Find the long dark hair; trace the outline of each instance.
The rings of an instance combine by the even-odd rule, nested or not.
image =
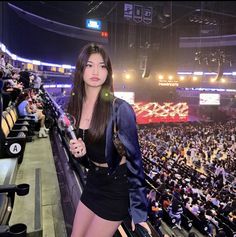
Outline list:
[[[25,100],[28,100],[26,99],[30,97],[29,96],[28,91],[24,90],[18,97],[16,103],[16,107],[22,102]]]
[[[83,101],[86,96],[85,88],[85,84],[83,79],[84,71],[86,67],[90,55],[97,53],[101,55],[103,59],[108,72],[107,77],[100,91],[96,102],[94,108],[90,125],[89,136],[91,141],[99,140],[103,135],[105,131],[110,115],[110,102],[112,99],[114,90],[113,89],[112,68],[110,59],[108,55],[102,46],[93,43],[87,45],[82,48],[81,52],[78,57],[74,79],[74,83],[69,102],[67,112],[74,116],[76,119],[76,127],[78,126],[81,118],[82,108]]]

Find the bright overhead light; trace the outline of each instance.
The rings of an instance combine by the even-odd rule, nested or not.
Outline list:
[[[131,75],[130,77],[130,74],[126,73],[128,74],[125,74],[125,78],[128,79],[130,79]]]
[[[40,61],[36,60],[32,60],[32,63],[35,65],[40,65],[42,63]]]

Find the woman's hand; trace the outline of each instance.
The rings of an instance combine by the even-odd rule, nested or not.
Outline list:
[[[81,138],[77,139],[79,140],[75,139],[70,140],[70,144],[69,145],[71,153],[77,158],[80,157],[84,156],[86,153],[86,148],[85,144]]]
[[[147,223],[148,222],[142,222],[138,223],[138,224],[145,228],[150,236],[152,236],[152,233],[150,228]],[[131,223],[132,229],[132,231],[135,231],[135,225],[133,221],[133,219]]]

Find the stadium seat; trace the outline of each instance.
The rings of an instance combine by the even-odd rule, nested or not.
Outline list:
[[[15,132],[10,130],[8,125],[7,122],[3,116],[1,118],[0,141],[0,151],[1,149],[0,158],[6,157],[4,158],[18,158],[18,163],[21,164],[22,162],[25,148],[26,140],[26,134],[23,132]]]

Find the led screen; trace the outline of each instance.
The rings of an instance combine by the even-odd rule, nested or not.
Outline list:
[[[130,105],[134,104],[134,92],[114,92],[114,95],[119,98],[120,98],[126,101],[130,104],[132,104]]]
[[[220,94],[203,93],[202,93],[199,96],[199,104],[202,105],[220,105]]]

